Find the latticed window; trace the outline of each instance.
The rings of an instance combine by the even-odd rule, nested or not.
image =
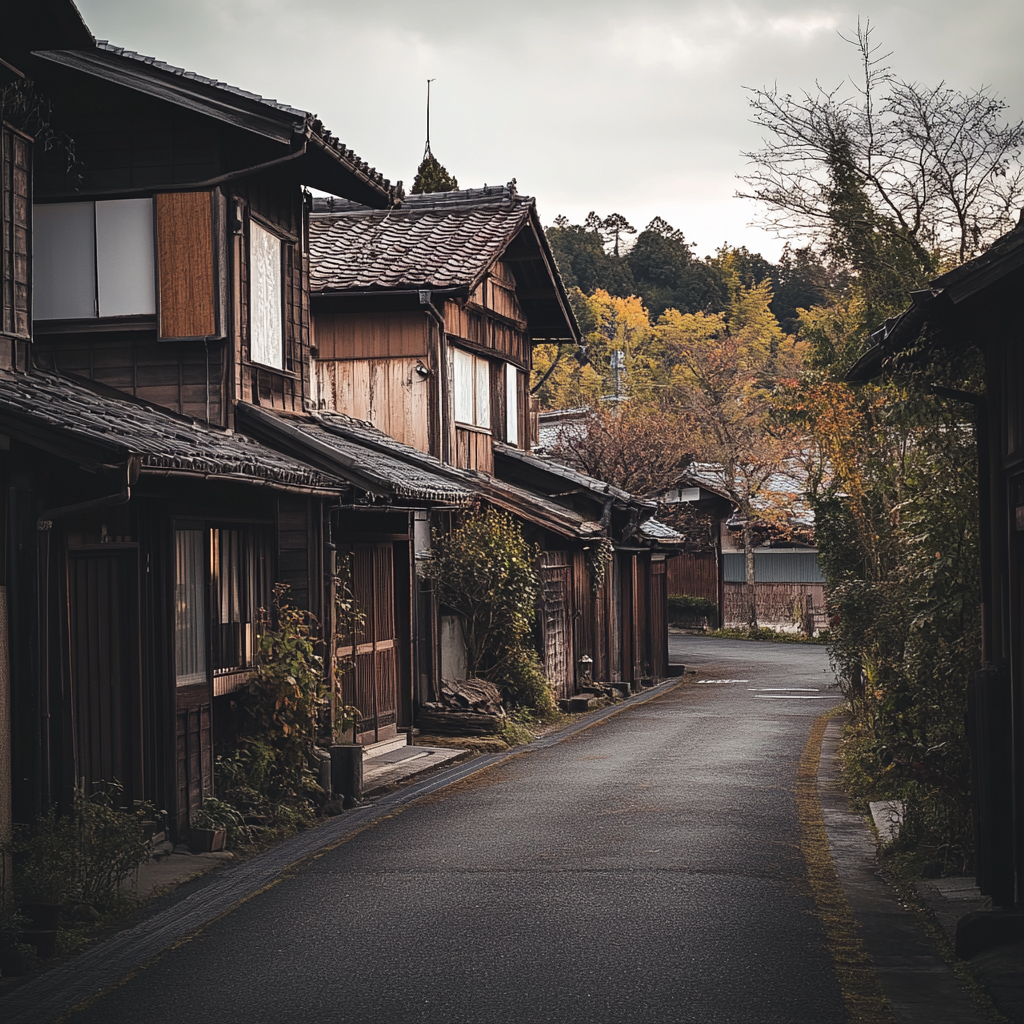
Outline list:
[[[31,142],[27,137],[5,125],[0,125],[0,334],[22,339],[30,338],[31,269],[29,228],[31,203]]]

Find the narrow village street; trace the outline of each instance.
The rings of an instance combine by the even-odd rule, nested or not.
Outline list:
[[[70,1019],[108,1024],[141,1021],[153,1006],[173,1007],[176,1016],[193,1021],[283,1022],[313,1020],[476,1022],[840,1022],[847,1017],[805,878],[794,793],[798,762],[814,718],[836,702],[824,647],[741,643],[673,637],[674,655],[698,667],[697,678],[553,746],[526,752],[383,820],[230,912]]]

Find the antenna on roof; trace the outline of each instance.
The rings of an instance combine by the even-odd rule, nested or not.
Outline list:
[[[430,143],[430,90],[431,84],[435,79],[426,79],[427,85],[426,112],[426,141],[424,153],[424,159],[432,155]]]

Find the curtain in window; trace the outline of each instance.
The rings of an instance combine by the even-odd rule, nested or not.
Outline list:
[[[268,608],[270,599],[266,549],[262,534],[257,531],[241,528],[216,528],[211,531],[211,558],[215,627],[213,668],[215,674],[252,667],[254,663],[256,634],[260,608]]]
[[[205,550],[203,530],[177,530],[175,534],[175,648],[176,682],[178,686],[204,684],[207,680],[207,648],[205,590]]]

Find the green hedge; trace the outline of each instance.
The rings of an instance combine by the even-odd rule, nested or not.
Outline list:
[[[669,595],[668,600],[669,615],[671,622],[683,618],[698,617],[717,618],[718,610],[716,603],[706,598],[687,595]]]

